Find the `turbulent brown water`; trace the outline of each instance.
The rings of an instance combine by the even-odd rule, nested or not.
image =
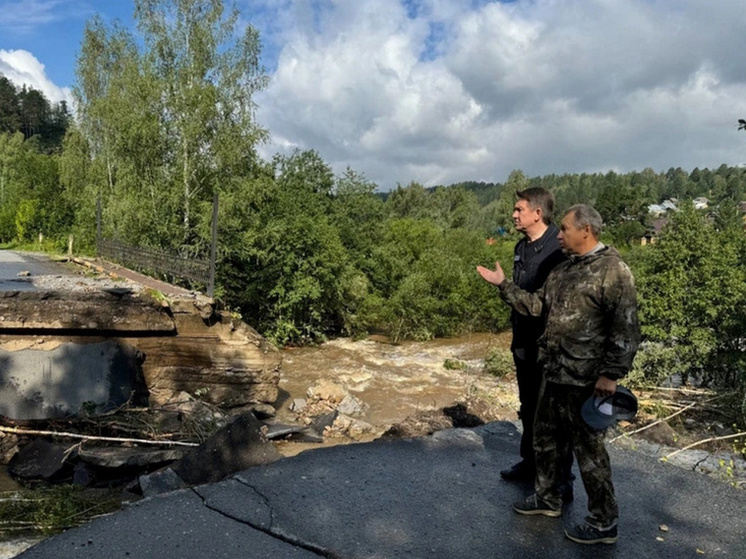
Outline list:
[[[293,399],[305,397],[307,389],[319,379],[336,380],[367,406],[363,420],[379,428],[384,428],[418,412],[443,408],[474,394],[486,399],[500,399],[501,405],[517,403],[513,382],[496,379],[483,371],[484,358],[491,347],[507,348],[510,342],[510,333],[497,335],[487,334],[473,334],[455,338],[392,344],[381,338],[373,337],[360,341],[344,338],[333,340],[316,347],[283,350],[282,373],[280,383],[281,397],[277,404],[279,420],[291,418],[288,406]],[[444,365],[448,360],[459,363],[467,368],[448,368]]]

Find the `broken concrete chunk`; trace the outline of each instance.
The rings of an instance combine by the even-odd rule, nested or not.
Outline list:
[[[232,474],[253,466],[270,463],[281,457],[275,448],[262,432],[262,425],[252,413],[247,413],[237,417],[227,425],[217,431],[200,446],[191,450],[185,457],[171,466],[177,475],[190,485],[217,482]]]
[[[138,480],[143,496],[146,497],[165,493],[186,488],[185,482],[174,472],[172,468],[169,467],[147,475],[143,475],[139,476]]]

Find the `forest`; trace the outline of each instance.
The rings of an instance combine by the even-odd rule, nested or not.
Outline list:
[[[742,422],[746,422],[746,355],[743,338],[746,324],[746,239],[741,201],[746,198],[746,168],[725,166],[709,169],[568,174],[530,177],[515,169],[504,183],[467,182],[427,188],[414,181],[385,192],[352,168],[336,174],[314,149],[263,160],[256,151],[268,134],[255,119],[254,94],[267,86],[267,76],[260,64],[261,40],[253,26],[237,34],[238,14],[211,0],[182,0],[176,12],[172,1],[136,0],[137,35],[94,17],[86,26],[77,61],[74,116],[64,103],[52,104],[39,90],[16,86],[0,75],[0,244],[63,252],[72,234],[77,252],[95,255],[97,203],[101,206],[104,237],[189,257],[205,257],[209,250],[213,194],[219,193],[217,299],[278,345],[318,343],[330,337],[385,333],[393,342],[452,336],[473,331],[498,331],[508,327],[508,309],[475,271],[475,264],[510,263],[517,236],[510,220],[516,190],[539,185],[555,193],[558,213],[579,201],[594,205],[605,219],[604,241],[619,247],[636,276],[644,341],[632,375],[639,381],[658,383],[673,374],[739,394]],[[650,213],[649,205],[672,199],[677,207],[660,217]],[[696,209],[691,200],[705,196],[707,208]],[[644,235],[656,242],[641,245]]]

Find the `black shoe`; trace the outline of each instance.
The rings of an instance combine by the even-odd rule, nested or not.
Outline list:
[[[533,482],[536,475],[535,467],[526,463],[525,461],[521,461],[510,468],[500,471],[501,477],[507,481],[524,481]]]
[[[513,506],[514,511],[523,515],[541,515],[549,517],[560,517],[562,513],[561,509],[556,509],[551,507],[543,501],[535,494],[533,494],[521,501],[515,502]]]
[[[617,525],[613,526],[607,529],[598,529],[584,522],[572,528],[565,530],[566,537],[572,541],[583,544],[596,544],[601,543],[608,544],[612,544],[616,542],[618,537],[617,532]]]

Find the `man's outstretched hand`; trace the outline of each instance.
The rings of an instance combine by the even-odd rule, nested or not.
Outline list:
[[[506,277],[499,263],[500,262],[495,262],[495,269],[491,270],[482,266],[477,266],[477,272],[481,275],[483,279],[492,284],[497,285],[501,284],[505,279]]]

